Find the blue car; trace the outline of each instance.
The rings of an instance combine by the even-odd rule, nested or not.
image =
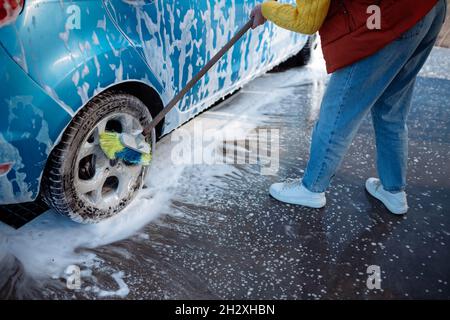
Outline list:
[[[109,161],[99,147],[99,134],[105,131],[123,132],[137,136],[142,135],[142,129],[163,107],[247,21],[251,10],[258,1],[251,0],[12,0],[0,0],[17,2],[19,6],[17,14],[3,17],[12,21],[0,21],[0,204],[13,204],[32,201],[41,196],[52,208],[78,222],[93,223],[116,214],[126,207],[142,186],[147,168],[120,161]],[[253,78],[271,69],[290,57],[307,56],[309,37],[283,30],[270,23],[265,26],[247,33],[238,43],[195,87],[146,139],[154,146],[157,139],[185,122],[223,97],[238,89]]]

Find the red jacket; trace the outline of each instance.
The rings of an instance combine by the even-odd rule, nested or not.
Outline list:
[[[411,28],[418,22],[434,7],[439,0],[332,0],[327,17],[319,32],[321,37],[322,48],[326,62],[328,72],[331,73],[337,70],[371,55],[377,52]],[[372,15],[367,13],[367,8],[372,4],[377,4],[381,9],[381,29],[370,30],[367,26],[367,19]]]
[[[0,27],[13,22],[15,20],[22,9],[23,8],[24,0],[0,0]]]

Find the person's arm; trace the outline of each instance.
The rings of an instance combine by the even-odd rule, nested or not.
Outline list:
[[[262,4],[261,11],[264,18],[271,21],[281,27],[296,32],[306,34],[313,34],[319,30],[327,16],[331,0],[296,0],[297,6],[277,2],[271,0]]]

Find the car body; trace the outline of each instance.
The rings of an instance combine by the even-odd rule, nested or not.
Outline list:
[[[0,113],[0,165],[5,169],[0,175],[0,205],[32,201],[38,197],[47,160],[73,118],[96,96],[114,87],[134,95],[144,102],[154,116],[233,35],[245,23],[256,1],[239,0],[72,0],[25,0],[23,10],[14,21],[0,28]],[[270,23],[265,26],[247,33],[229,53],[211,70],[164,120],[158,131],[159,136],[169,132],[257,76],[299,52],[307,41],[308,37],[283,30]]]

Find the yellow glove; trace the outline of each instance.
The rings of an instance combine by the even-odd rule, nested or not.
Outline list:
[[[297,6],[277,2],[272,0],[262,4],[262,13],[265,18],[273,22],[277,25],[283,28],[296,32],[306,34],[313,34],[319,30],[327,16],[331,0],[296,0]]]

